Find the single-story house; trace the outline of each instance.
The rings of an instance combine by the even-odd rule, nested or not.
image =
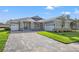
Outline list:
[[[44,22],[43,18],[40,18],[39,16],[35,16],[33,17],[29,17],[17,19],[13,19],[8,21],[7,23],[8,23],[12,31],[20,30],[24,31],[22,30],[44,30],[44,29],[43,25],[44,27],[43,20]]]
[[[4,28],[9,27],[7,24],[0,23],[0,28]]]
[[[72,29],[79,30],[79,20],[76,19],[75,21],[74,19],[72,23],[71,21],[71,25]]]
[[[52,18],[46,21],[45,22],[45,30],[48,31],[71,31],[71,27],[70,24],[72,21],[67,19],[63,21],[64,20],[56,18]]]
[[[7,22],[8,23],[10,28],[11,28],[12,31],[23,30],[21,31],[28,30],[39,30],[52,31],[70,31],[72,29],[71,24],[73,21],[69,19],[65,18],[64,19],[64,20],[60,18],[56,17],[57,18],[51,18],[47,20],[46,20],[38,16],[33,16],[35,17],[29,17],[17,19],[12,19]]]

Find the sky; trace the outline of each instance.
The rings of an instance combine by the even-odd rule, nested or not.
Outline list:
[[[15,19],[27,17],[38,16],[42,17],[43,18],[48,19],[52,17],[56,17],[62,15],[63,14],[67,14],[71,16],[71,18],[79,18],[79,6],[0,6],[0,22],[3,22],[4,23],[11,19]]]

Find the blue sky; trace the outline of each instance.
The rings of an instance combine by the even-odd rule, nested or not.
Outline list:
[[[72,17],[70,18],[76,18],[74,17],[79,18],[79,6],[0,6],[0,22],[1,22],[5,23],[7,20],[12,19],[20,18],[24,17],[37,16],[37,15],[46,19],[53,17],[60,16],[58,15],[64,14],[68,14]]]

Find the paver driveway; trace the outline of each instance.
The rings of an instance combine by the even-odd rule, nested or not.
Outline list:
[[[7,52],[29,52],[33,51],[33,52],[37,51],[40,52],[38,51],[43,52],[51,52],[51,51],[53,52],[60,51],[58,52],[63,51],[79,51],[79,44],[78,43],[66,44],[61,43],[54,40],[48,38],[40,35],[35,32],[25,32],[13,33],[13,31],[10,35],[5,47],[4,51]]]

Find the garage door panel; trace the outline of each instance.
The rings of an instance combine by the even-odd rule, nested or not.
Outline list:
[[[45,30],[48,31],[53,31],[54,27],[55,26],[45,26]]]
[[[19,25],[17,24],[12,24],[11,26],[11,30],[15,31],[13,30],[19,30]]]

